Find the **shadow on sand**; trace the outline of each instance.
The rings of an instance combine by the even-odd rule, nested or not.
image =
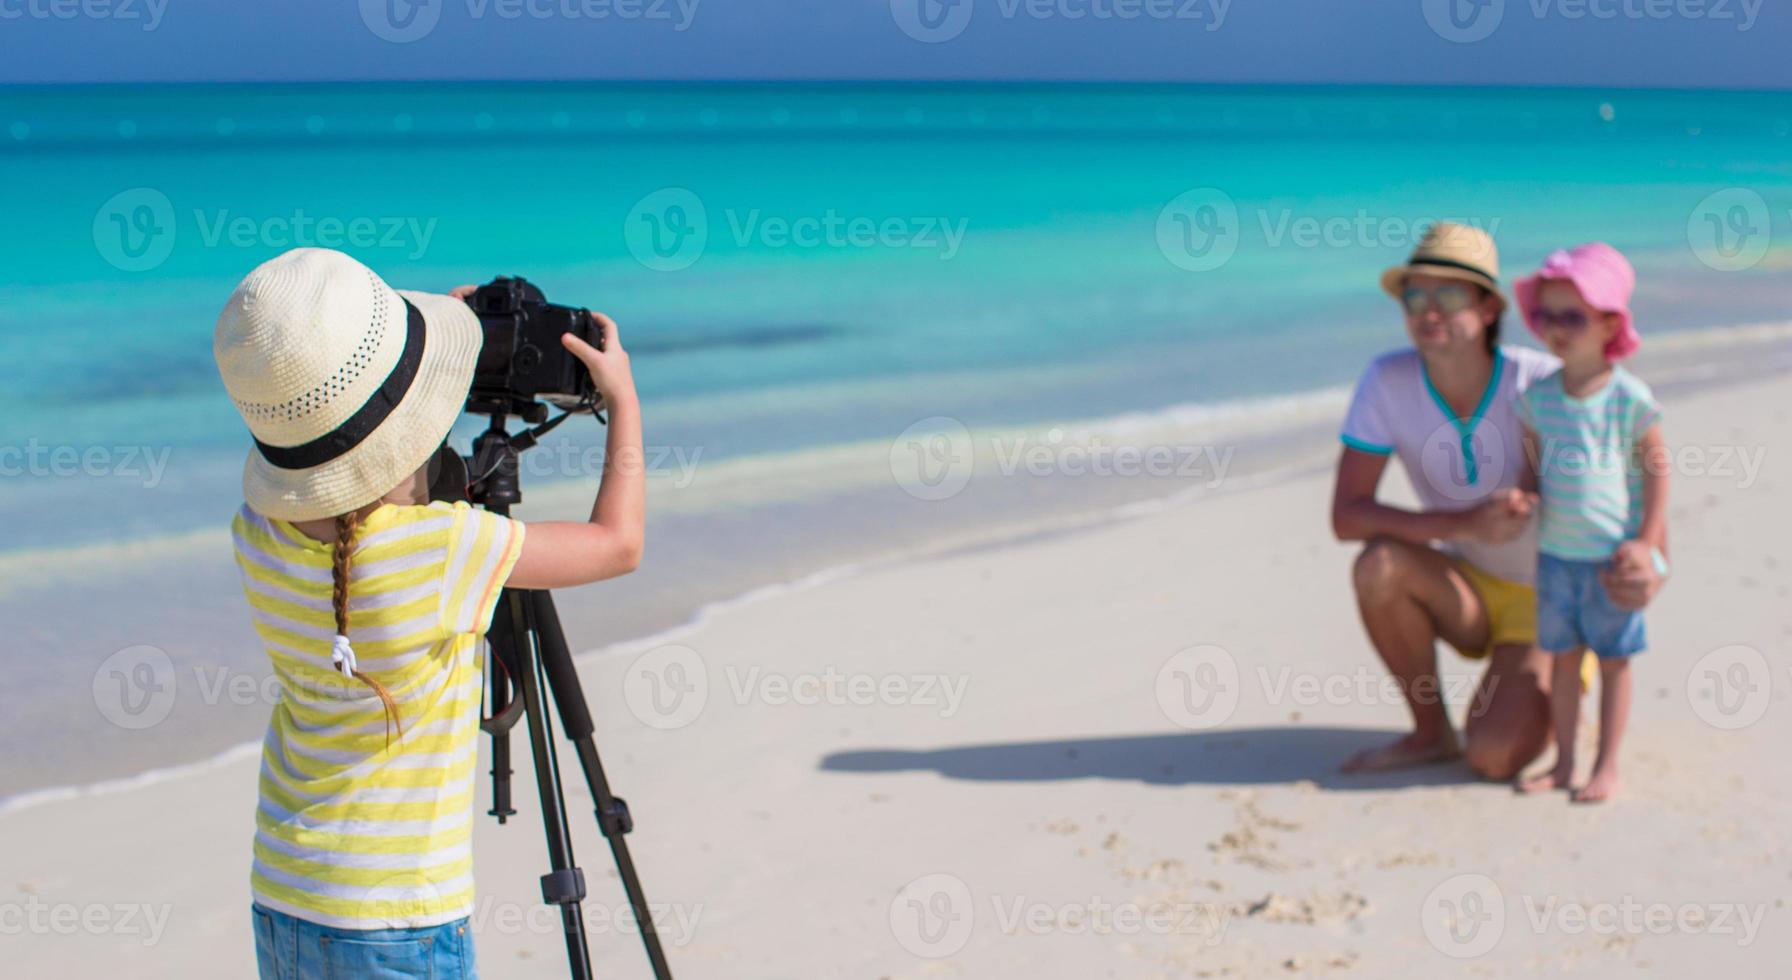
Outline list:
[[[1209,784],[1262,785],[1310,781],[1327,790],[1375,790],[1406,787],[1468,784],[1480,781],[1461,760],[1382,773],[1344,774],[1337,770],[1342,761],[1356,751],[1393,740],[1402,733],[1396,731],[1292,726],[963,746],[931,750],[869,749],[837,752],[822,758],[822,771],[871,773],[931,770],[954,780],[1025,781],[1096,779],[1131,780],[1160,785]]]

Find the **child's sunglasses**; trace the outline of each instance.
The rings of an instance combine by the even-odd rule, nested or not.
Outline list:
[[[1538,308],[1530,310],[1530,319],[1538,329],[1561,329],[1571,331],[1579,331],[1585,329],[1591,321],[1585,311],[1577,309],[1556,311]]]
[[[1435,308],[1445,315],[1454,315],[1471,307],[1477,298],[1473,288],[1462,284],[1448,284],[1429,290],[1409,286],[1402,292],[1402,303],[1409,314],[1416,316],[1423,315],[1428,309]]]

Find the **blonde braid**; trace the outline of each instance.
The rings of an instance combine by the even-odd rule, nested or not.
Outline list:
[[[332,598],[337,635],[346,637],[348,633],[348,610],[351,557],[360,525],[360,516],[357,511],[336,517],[337,539],[333,546],[332,580],[333,586]],[[351,675],[369,686],[381,700],[387,721],[386,741],[389,750],[394,727],[402,736],[402,727],[397,703],[386,687],[377,680],[355,667],[351,667]]]

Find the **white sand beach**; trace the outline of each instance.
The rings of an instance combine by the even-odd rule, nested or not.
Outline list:
[[[1184,500],[1097,525],[825,577],[719,610],[676,636],[584,657],[582,668],[610,775],[639,822],[631,843],[679,978],[1148,978],[1302,976],[1781,976],[1791,959],[1792,781],[1782,751],[1792,740],[1791,416],[1783,376],[1669,403],[1668,439],[1683,451],[1671,509],[1676,575],[1651,612],[1652,650],[1640,660],[1621,798],[1603,807],[1571,807],[1560,794],[1528,799],[1452,765],[1355,778],[1335,772],[1350,751],[1395,734],[1407,721],[1359,627],[1347,579],[1353,550],[1330,540],[1326,475]],[[254,975],[247,881],[257,764],[251,755],[136,788],[38,803],[0,814],[0,975],[240,978]],[[537,876],[547,869],[525,750],[517,748],[520,817],[502,829],[481,812],[475,843],[481,901],[473,923],[485,977],[565,976],[557,919],[540,912]],[[593,887],[586,909],[599,976],[648,976],[581,784],[570,798],[578,856]],[[1440,656],[1459,720],[1474,667],[1446,652]],[[646,685],[675,666],[685,669],[684,700]],[[925,520],[925,501],[892,520]],[[1751,480],[1737,453],[1762,461]]]

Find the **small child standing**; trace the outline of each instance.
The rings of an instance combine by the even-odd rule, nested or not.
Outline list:
[[[1616,364],[1641,346],[1629,307],[1636,276],[1629,262],[1612,246],[1596,242],[1552,254],[1537,273],[1513,286],[1526,323],[1562,362],[1562,369],[1527,388],[1520,405],[1532,480],[1541,496],[1542,516],[1537,587],[1537,643],[1554,657],[1550,705],[1558,758],[1551,772],[1520,781],[1518,789],[1527,793],[1572,787],[1581,686],[1579,668],[1586,649],[1598,656],[1601,679],[1599,749],[1591,780],[1571,793],[1573,802],[1602,802],[1618,787],[1618,750],[1632,702],[1631,657],[1646,648],[1643,611],[1618,607],[1606,590],[1606,579],[1651,568],[1665,576],[1667,451],[1659,425],[1660,411],[1648,386]]]

